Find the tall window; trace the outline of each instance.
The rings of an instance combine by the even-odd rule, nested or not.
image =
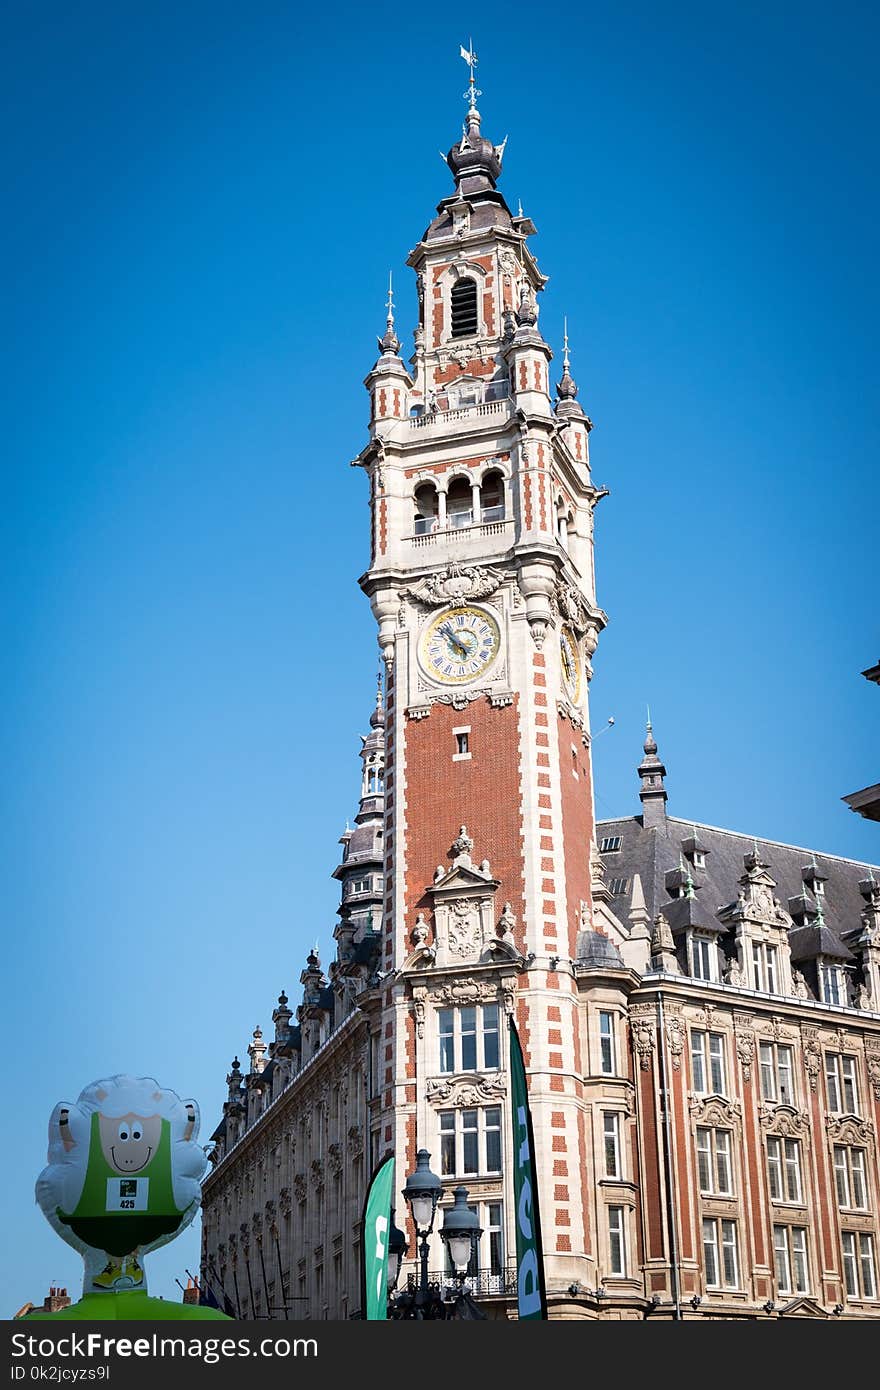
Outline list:
[[[424,534],[438,529],[439,521],[438,515],[439,509],[438,494],[436,488],[432,483],[426,482],[416,488],[414,496],[415,505],[414,534]]]
[[[724,1094],[726,1089],[724,1051],[724,1036],[718,1033],[696,1030],[691,1033],[691,1044],[693,1079],[694,1091],[700,1094]]]
[[[847,995],[844,978],[844,973],[841,967],[835,964],[827,963],[821,963],[819,969],[820,990],[822,999],[826,1003],[838,1005],[847,1005]]]
[[[697,1127],[697,1159],[700,1190],[702,1194],[727,1196],[732,1194],[730,1143],[730,1131],[709,1127]]]
[[[473,522],[473,495],[470,483],[466,478],[456,478],[450,484],[447,491],[447,523],[450,528],[457,529],[470,526]]]
[[[778,988],[777,953],[776,947],[759,942],[752,942],[752,955],[754,979],[754,987],[759,990],[776,994]]]
[[[793,1053],[790,1047],[775,1043],[761,1042],[759,1050],[761,1089],[763,1099],[774,1103],[794,1105],[793,1075]]]
[[[860,1148],[843,1145],[834,1145],[834,1163],[835,1181],[839,1207],[865,1211],[868,1207],[865,1159],[865,1151]]]
[[[461,278],[452,286],[450,298],[451,302],[451,337],[462,337],[476,334],[478,325],[477,290],[476,282],[470,278]]]
[[[801,1152],[799,1141],[772,1136],[767,1137],[768,1180],[771,1199],[777,1202],[801,1203],[802,1199]]]
[[[714,1218],[703,1218],[703,1247],[706,1283],[708,1288],[738,1288],[738,1256],[736,1222]]]
[[[603,1136],[605,1177],[616,1178],[621,1177],[620,1146],[620,1116],[618,1112],[610,1111],[603,1111]]]
[[[609,1271],[610,1275],[625,1277],[626,1273],[626,1256],[625,1209],[621,1206],[609,1206],[608,1210],[610,1266]]]
[[[496,471],[490,471],[483,478],[480,489],[481,511],[481,521],[485,523],[503,520],[505,515],[504,486],[504,480],[502,474]]]
[[[501,1107],[459,1109],[439,1112],[441,1148],[441,1175],[453,1177],[501,1172]]]
[[[858,1114],[858,1099],[855,1057],[843,1054],[826,1053],[826,1079],[828,1106],[829,1110],[836,1113]]]
[[[843,1262],[845,1283],[848,1296],[855,1299],[876,1299],[877,1292],[873,1235],[845,1230],[842,1235]]]
[[[446,1074],[469,1071],[498,1069],[500,1064],[499,1047],[499,1012],[497,1004],[485,1004],[480,1006],[464,1006],[438,1010],[438,1021],[440,1048],[440,1072]]]
[[[614,1013],[607,1011],[599,1011],[600,1064],[602,1073],[608,1075],[614,1075],[616,1071],[615,1020]]]
[[[695,934],[691,934],[690,940],[691,962],[691,973],[694,978],[710,981],[715,979],[714,963],[717,953],[714,940],[708,937]]]
[[[806,1228],[773,1225],[773,1237],[777,1290],[781,1294],[807,1293],[809,1289],[806,1232]]]

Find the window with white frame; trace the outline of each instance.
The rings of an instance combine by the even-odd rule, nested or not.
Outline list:
[[[773,1229],[773,1239],[777,1292],[781,1294],[803,1294],[809,1291],[807,1248],[807,1234],[805,1228],[774,1224]]]
[[[776,1202],[801,1203],[803,1199],[803,1189],[801,1163],[801,1147],[799,1141],[770,1135],[767,1139],[768,1182],[771,1199]]]
[[[608,1206],[609,1272],[611,1276],[625,1277],[627,1272],[627,1260],[625,1214],[625,1208],[621,1206]]]
[[[438,1014],[439,1054],[439,1070],[444,1074],[482,1070],[497,1070],[500,1064],[499,1033],[499,1009],[497,1004],[484,1004],[477,1006],[461,1006],[439,1009]]]
[[[752,942],[753,981],[755,989],[771,993],[776,993],[778,989],[777,947],[761,942]]]
[[[704,868],[706,864],[706,855],[704,851],[698,850],[694,850],[693,857],[693,863],[696,868]]]
[[[696,1136],[697,1162],[700,1191],[703,1195],[728,1196],[733,1193],[732,1180],[730,1131],[718,1127],[697,1127]]]
[[[604,1176],[611,1178],[618,1178],[622,1176],[621,1163],[620,1134],[620,1113],[615,1111],[603,1111],[603,1132]]]
[[[726,1087],[726,1074],[724,1050],[724,1034],[695,1030],[691,1034],[691,1054],[694,1091],[700,1094],[724,1094]]]
[[[877,1295],[876,1276],[873,1235],[866,1233],[842,1231],[842,1242],[844,1277],[848,1297],[855,1299],[875,1299]]]
[[[369,875],[349,880],[348,889],[349,894],[353,894],[371,891],[372,887],[372,879]]]
[[[735,1221],[713,1218],[704,1218],[702,1223],[705,1276],[707,1288],[724,1289],[739,1288],[737,1232]]]
[[[605,837],[601,840],[599,848],[601,853],[605,853],[616,852],[620,850],[621,842],[621,836],[618,835]]]
[[[599,1010],[600,1068],[603,1075],[616,1075],[616,1050],[615,1027],[615,1015],[609,1011]]]
[[[840,1207],[857,1210],[868,1210],[868,1200],[865,1159],[865,1152],[862,1148],[846,1145],[834,1145],[834,1168],[837,1199]]]
[[[793,1053],[790,1047],[780,1044],[768,1042],[761,1042],[759,1048],[759,1061],[762,1098],[774,1104],[794,1105],[793,1068]]]
[[[473,1176],[479,1174],[493,1174],[501,1171],[501,1107],[469,1108],[439,1111],[439,1121],[441,1148],[441,1175],[446,1177]]]
[[[833,1113],[858,1114],[858,1094],[856,1076],[856,1062],[855,1057],[844,1054],[826,1053],[825,1060],[828,1109]]]
[[[821,999],[826,1003],[836,1005],[846,1005],[848,1001],[844,971],[838,964],[831,962],[822,962],[819,967],[819,976]]]
[[[717,955],[717,950],[713,938],[695,933],[690,933],[690,949],[691,975],[695,978],[710,981],[716,978],[715,964]]]

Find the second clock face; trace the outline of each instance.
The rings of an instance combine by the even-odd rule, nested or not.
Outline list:
[[[460,684],[467,683],[482,675],[495,660],[500,649],[500,629],[494,617],[478,609],[468,606],[461,606],[446,611],[432,620],[424,630],[420,645],[421,666],[435,679],[443,683]]]
[[[577,641],[571,629],[566,625],[561,628],[560,635],[560,647],[563,681],[566,692],[574,705],[580,702],[581,692],[581,669],[580,656]]]

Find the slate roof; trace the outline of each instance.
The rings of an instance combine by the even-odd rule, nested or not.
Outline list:
[[[736,902],[746,856],[755,851],[754,837],[671,816],[659,825],[645,830],[640,816],[598,821],[596,835],[600,848],[605,839],[620,835],[620,849],[600,853],[606,868],[606,885],[613,879],[627,879],[626,891],[613,897],[609,907],[625,926],[632,903],[634,875],[640,878],[646,909],[652,921],[661,910],[671,920],[685,909],[671,907],[674,902],[686,902],[666,887],[666,876],[680,869],[681,860],[695,834],[706,855],[706,867],[691,869],[698,908],[703,917],[717,921],[719,909]],[[776,885],[773,893],[788,911],[800,897],[814,918],[817,900],[804,880],[804,871],[816,863],[820,877],[824,875],[824,930],[811,923],[792,932],[789,939],[801,958],[821,947],[823,954],[833,954],[846,961],[852,958],[845,939],[861,929],[860,914],[866,903],[858,885],[872,874],[880,880],[880,867],[777,842],[757,840],[758,851]]]

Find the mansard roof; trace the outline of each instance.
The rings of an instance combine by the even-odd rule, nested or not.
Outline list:
[[[610,905],[616,917],[625,924],[633,903],[633,877],[639,877],[647,911],[652,921],[661,910],[668,916],[675,901],[667,886],[667,874],[673,878],[695,835],[706,857],[704,866],[691,871],[701,914],[712,920],[725,905],[736,904],[746,856],[754,856],[756,841],[752,836],[669,816],[653,828],[645,828],[639,816],[597,822],[596,834],[608,880],[625,880],[625,890],[615,895]],[[785,908],[789,899],[802,895],[813,916],[818,902],[804,880],[804,868],[815,863],[824,879],[825,892],[821,900],[825,926],[808,924],[792,931],[790,938],[802,958],[818,953],[848,960],[852,955],[842,939],[860,929],[860,914],[866,903],[858,885],[868,876],[863,863],[778,842],[759,840],[756,848],[775,884],[774,895]],[[619,849],[601,851],[602,842],[620,836]],[[880,877],[880,868],[873,867],[874,876]]]

